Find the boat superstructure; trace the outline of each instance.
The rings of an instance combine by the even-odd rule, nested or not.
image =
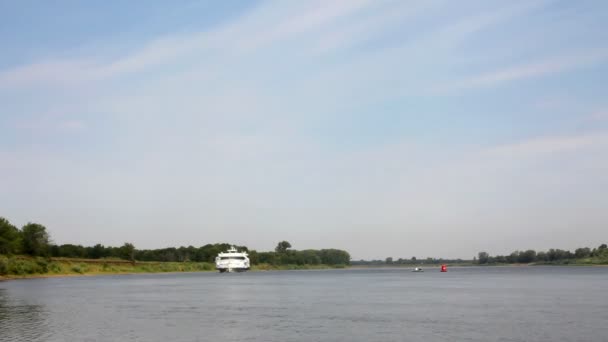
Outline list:
[[[250,269],[250,261],[246,252],[238,252],[234,246],[232,246],[228,251],[219,253],[215,260],[216,264],[216,269],[222,273],[227,272],[241,272],[246,271]]]

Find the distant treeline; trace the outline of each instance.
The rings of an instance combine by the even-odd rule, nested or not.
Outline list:
[[[308,250],[292,250],[290,242],[283,241],[278,243],[275,251],[265,252],[259,252],[255,250],[250,250],[245,246],[235,246],[237,250],[248,252],[251,264],[255,265],[263,263],[274,265],[348,265],[350,262],[350,256],[348,252],[336,249]],[[134,255],[134,259],[142,261],[184,261],[207,262],[214,262],[218,253],[225,251],[233,245],[226,243],[218,243],[214,244],[209,244],[199,247],[192,246],[175,248],[168,248],[149,250],[135,250]],[[124,252],[120,252],[121,246],[117,252],[118,256],[124,258]],[[81,249],[95,248],[99,246],[89,247],[75,246]],[[74,245],[63,245],[58,248],[65,251],[65,247]],[[97,255],[89,255],[88,258],[97,258]],[[74,257],[64,253],[59,256]]]
[[[351,261],[351,265],[373,266],[396,265],[419,265],[424,264],[428,265],[447,264],[477,264],[482,265],[528,263],[545,264],[608,264],[608,249],[606,243],[594,248],[585,247],[578,248],[573,252],[566,250],[556,249],[552,249],[536,252],[535,250],[515,251],[507,255],[490,256],[487,252],[479,252],[477,257],[475,257],[471,260],[457,259],[430,258],[419,259],[415,257],[408,259],[387,257],[385,260],[365,260]]]
[[[550,249],[547,251],[542,251],[536,252],[535,250],[515,251],[508,255],[500,255],[492,256],[485,252],[479,252],[477,258],[474,258],[474,261],[479,264],[501,264],[522,263],[559,264],[578,263],[599,264],[608,263],[608,249],[606,244],[602,244],[594,249],[587,247],[577,248],[574,252],[558,249]]]
[[[347,251],[336,249],[327,249],[315,250],[311,249],[305,250],[291,250],[291,244],[286,241],[279,242],[274,252],[263,252],[249,251],[250,260],[253,264],[262,263],[267,263],[273,265],[288,265],[292,264],[297,265],[350,265],[350,256]]]
[[[384,260],[367,260],[351,261],[352,265],[370,266],[393,265],[429,265],[452,264],[460,264],[471,263],[471,260],[455,259],[433,258],[430,257],[426,258],[420,258],[413,257],[409,259],[400,258],[398,259],[394,259],[391,257],[389,257]]]
[[[154,249],[136,249],[132,243],[126,243],[119,247],[106,246],[99,244],[92,246],[85,246],[70,244],[57,245],[52,243],[46,228],[42,225],[34,223],[29,223],[19,229],[4,218],[0,217],[0,255],[21,255],[92,259],[115,258],[134,261],[183,262],[214,262],[218,253],[225,251],[232,245],[228,243],[207,244],[200,247],[190,246],[186,247]],[[274,265],[346,265],[350,264],[350,256],[347,251],[335,249],[309,250],[298,251],[291,249],[291,244],[286,241],[280,241],[274,251],[266,252],[261,252],[250,250],[245,246],[235,246],[240,251],[245,251],[249,253],[250,260],[253,265],[264,263]]]

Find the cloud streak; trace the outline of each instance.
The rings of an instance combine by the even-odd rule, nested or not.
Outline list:
[[[591,115],[591,119],[599,121],[608,120],[608,110],[598,110]]]
[[[184,27],[176,20],[166,32],[132,46],[120,39],[101,45],[91,37],[89,53],[67,54],[62,49],[39,57],[38,62],[0,71],[1,124],[8,123],[6,134],[0,135],[0,181],[8,195],[0,197],[0,206],[19,222],[33,220],[48,224],[58,242],[95,243],[123,243],[104,240],[110,235],[138,242],[138,248],[232,240],[259,249],[272,249],[277,236],[290,240],[297,248],[340,247],[349,249],[355,257],[387,257],[379,253],[468,257],[479,246],[502,252],[501,248],[522,248],[519,236],[530,230],[548,233],[566,221],[589,225],[589,236],[601,236],[602,210],[593,204],[606,193],[605,160],[608,135],[598,122],[581,124],[580,113],[591,113],[588,108],[603,108],[600,84],[580,71],[597,66],[599,80],[608,56],[599,32],[576,46],[540,51],[518,43],[521,31],[549,34],[558,42],[561,31],[553,11],[572,20],[573,14],[557,2],[478,3],[385,1],[263,2],[234,18],[215,24]],[[569,72],[580,77],[577,84],[554,83],[554,76]],[[445,234],[457,233],[463,243],[442,247]],[[551,246],[546,239],[529,248],[554,247],[570,248],[570,239]],[[548,197],[560,192],[569,194],[569,198]],[[357,236],[361,242],[344,240],[344,236]],[[526,80],[535,80],[534,87],[526,87]],[[567,106],[559,94],[568,94]],[[519,83],[523,87],[500,87]],[[173,234],[164,234],[168,225]]]
[[[566,136],[554,136],[533,138],[522,142],[513,143],[494,147],[485,152],[490,156],[513,157],[537,157],[551,155],[568,152],[575,152],[582,149],[599,148],[604,148],[608,147],[608,132],[593,133],[580,135]]]
[[[427,13],[438,8],[439,3],[435,2],[423,5],[402,4],[398,2],[382,3],[364,0],[340,1],[329,3],[318,1],[302,4],[290,4],[262,3],[249,14],[215,28],[204,31],[165,35],[146,43],[130,52],[123,53],[118,57],[101,58],[92,56],[63,60],[48,60],[0,72],[0,88],[40,86],[76,86],[83,83],[105,81],[119,76],[149,71],[159,66],[208,59],[206,55],[231,58],[243,56],[277,45],[293,42],[306,42],[302,47],[285,47],[292,49],[304,48],[305,54],[336,51],[347,48],[357,42],[371,39],[398,27],[398,23],[406,24],[414,15]],[[536,2],[519,4],[469,17],[454,24],[448,24],[440,30],[431,29],[423,31],[420,37],[407,42],[404,48],[391,49],[385,53],[407,56],[416,51],[432,49],[456,48],[458,43],[479,31],[541,6],[547,2]],[[309,49],[307,41],[312,38],[313,42]],[[471,82],[484,83],[483,79]]]
[[[461,81],[456,82],[446,88],[439,88],[444,91],[452,91],[465,90],[479,88],[486,88],[495,87],[500,85],[506,83],[558,74],[586,67],[591,67],[600,64],[608,59],[608,50],[604,49],[596,49],[573,55],[569,55],[551,58],[538,62],[508,67],[466,78]]]

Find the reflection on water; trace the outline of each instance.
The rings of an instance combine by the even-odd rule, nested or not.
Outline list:
[[[518,341],[522,342],[541,341],[607,341],[608,331],[608,268],[575,267],[477,268],[453,268],[447,273],[433,272],[416,273],[403,269],[386,269],[274,272],[253,272],[238,274],[201,273],[111,276],[13,281],[0,283],[0,341],[172,341],[264,341],[346,341],[350,342],[387,341],[431,342],[438,341]]]
[[[0,341],[45,341],[48,337],[48,328],[43,307],[39,305],[28,303],[26,298],[9,298],[7,290],[0,288]]]

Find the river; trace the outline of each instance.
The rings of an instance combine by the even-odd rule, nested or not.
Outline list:
[[[203,273],[130,275],[19,280],[0,282],[0,341],[333,341],[591,341],[608,341],[608,267],[452,267],[445,274],[431,268],[422,273],[414,273],[405,268],[253,272],[238,274]]]

